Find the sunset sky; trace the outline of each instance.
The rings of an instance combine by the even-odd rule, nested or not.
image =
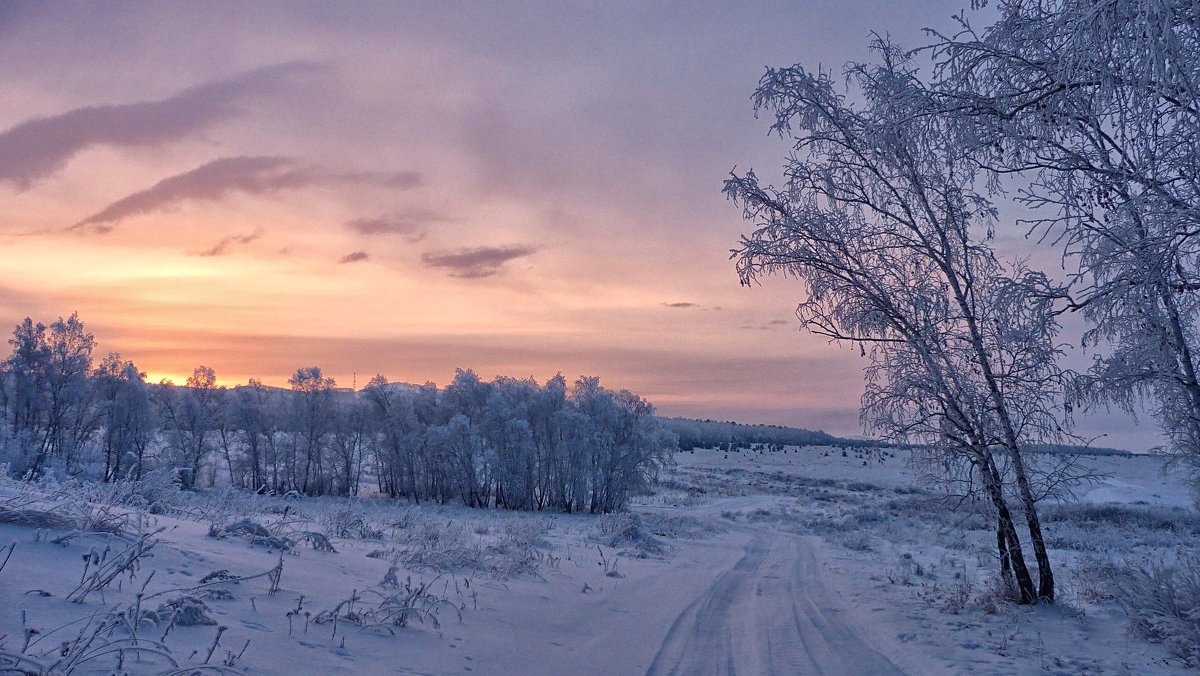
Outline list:
[[[765,66],[798,63],[836,68],[864,52],[871,29],[915,45],[923,26],[946,28],[964,2],[794,1],[753,3],[535,2],[475,3],[0,3],[0,324],[10,327],[26,315],[45,322],[77,310],[105,352],[119,351],[155,379],[185,377],[196,364],[210,365],[227,385],[255,377],[281,385],[298,366],[318,365],[346,386],[381,372],[393,380],[446,383],[458,366],[486,376],[598,375],[607,386],[632,388],[669,414],[791,424],[857,435],[862,362],[856,354],[799,332],[793,312],[800,288],[784,280],[742,289],[727,255],[745,226],[719,188],[731,168],[777,171],[787,148],[754,116],[749,98]],[[1122,420],[1104,418],[1095,429],[1118,431],[1113,443],[1142,439]]]

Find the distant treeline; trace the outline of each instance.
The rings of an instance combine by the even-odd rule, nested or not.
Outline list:
[[[1107,447],[1099,447],[1065,444],[1033,444],[1028,447],[1029,452],[1049,454],[1112,456],[1120,456],[1127,457],[1137,455],[1131,451]]]
[[[773,425],[751,425],[728,421],[704,420],[681,418],[663,418],[663,424],[678,436],[680,449],[727,447],[747,448],[752,444],[803,446],[822,445],[854,447],[887,445],[873,440],[852,440],[835,437],[824,432]]]
[[[0,363],[0,458],[12,475],[35,478],[48,472],[113,481],[142,478],[149,471],[172,471],[185,488],[223,483],[258,492],[351,496],[377,492],[391,497],[517,509],[607,512],[622,508],[632,494],[645,489],[676,448],[677,436],[659,422],[652,406],[633,393],[602,388],[597,378],[582,377],[569,386],[561,374],[545,383],[502,377],[486,382],[471,371],[459,370],[448,386],[392,384],[378,375],[359,393],[341,389],[316,366],[297,369],[285,390],[255,382],[232,388],[218,386],[214,369],[198,366],[184,384],[149,384],[137,366],[113,353],[93,363],[94,339],[76,315],[45,325],[26,319],[9,340],[13,352]]]
[[[685,451],[698,448],[748,449],[755,446],[831,446],[851,448],[874,448],[893,447],[897,445],[883,440],[849,439],[834,436],[824,432],[776,425],[746,424],[733,421],[720,421],[709,419],[662,418],[662,423],[679,437],[679,449]],[[1127,456],[1137,455],[1129,451],[1115,448],[1060,444],[1032,444],[1027,450],[1034,453]]]

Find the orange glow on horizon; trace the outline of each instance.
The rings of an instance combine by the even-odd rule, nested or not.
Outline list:
[[[147,383],[152,384],[166,383],[181,386],[185,385],[191,373],[174,372],[164,371],[145,371],[145,379]],[[217,387],[230,388],[247,384],[247,380],[239,381],[223,378],[218,372],[216,380]],[[264,384],[275,384],[273,383],[268,383],[264,380]]]

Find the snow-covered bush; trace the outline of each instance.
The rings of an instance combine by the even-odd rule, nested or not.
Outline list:
[[[618,548],[640,558],[661,556],[669,551],[669,546],[648,529],[641,516],[636,514],[605,515],[597,520],[593,533],[593,540],[613,548]]]
[[[1171,652],[1193,666],[1200,664],[1200,556],[1191,554],[1180,557],[1174,564],[1155,563],[1131,565],[1110,579],[1110,588],[1130,618],[1131,630],[1136,634],[1153,641],[1160,642]]]
[[[1171,548],[1184,538],[1200,535],[1200,520],[1189,510],[1178,508],[1107,504],[1103,505],[1077,504],[1057,504],[1046,507],[1046,522],[1053,525],[1048,541],[1054,548],[1101,553],[1111,549],[1116,540],[1130,545],[1154,548]]]
[[[322,514],[320,520],[325,536],[332,537],[366,539],[378,540],[383,536],[383,530],[370,520],[365,510],[358,504],[351,502],[346,502]]]

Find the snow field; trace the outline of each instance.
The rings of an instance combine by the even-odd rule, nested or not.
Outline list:
[[[1045,504],[1042,517],[1063,597],[1053,606],[1022,607],[1004,602],[1005,590],[997,589],[994,523],[982,505],[951,499],[922,489],[902,450],[869,451],[806,447],[789,453],[699,450],[679,455],[678,473],[706,492],[724,495],[752,492],[776,496],[771,506],[727,512],[726,516],[736,522],[822,538],[825,565],[882,642],[900,643],[889,656],[908,673],[1192,673],[1190,666],[1167,646],[1152,644],[1130,632],[1130,620],[1114,596],[1113,586],[1129,576],[1130,567],[1145,567],[1187,556],[1200,545],[1200,522],[1192,508],[1184,471],[1163,472],[1161,459],[1147,456],[1086,456],[1085,463],[1102,477],[1076,490],[1079,500]]]
[[[1045,506],[1044,519],[1063,595],[1056,606],[1017,607],[995,586],[994,533],[985,509],[968,501],[951,510],[943,497],[922,489],[900,450],[871,451],[816,447],[775,452],[698,450],[679,454],[654,494],[639,498],[631,513],[599,516],[517,512],[374,500],[288,499],[235,492],[179,493],[161,477],[130,485],[0,483],[0,562],[0,612],[0,657],[32,671],[58,663],[60,673],[194,673],[304,673],[543,674],[884,672],[926,673],[1189,673],[1177,650],[1136,637],[1112,587],[1131,566],[1184,557],[1200,543],[1200,530],[1180,474],[1161,474],[1155,458],[1108,456],[1087,459],[1108,477],[1078,491],[1083,501]],[[142,537],[154,546],[75,604],[69,596]],[[91,632],[97,636],[77,654],[73,652]],[[63,641],[78,658],[62,659]]]

